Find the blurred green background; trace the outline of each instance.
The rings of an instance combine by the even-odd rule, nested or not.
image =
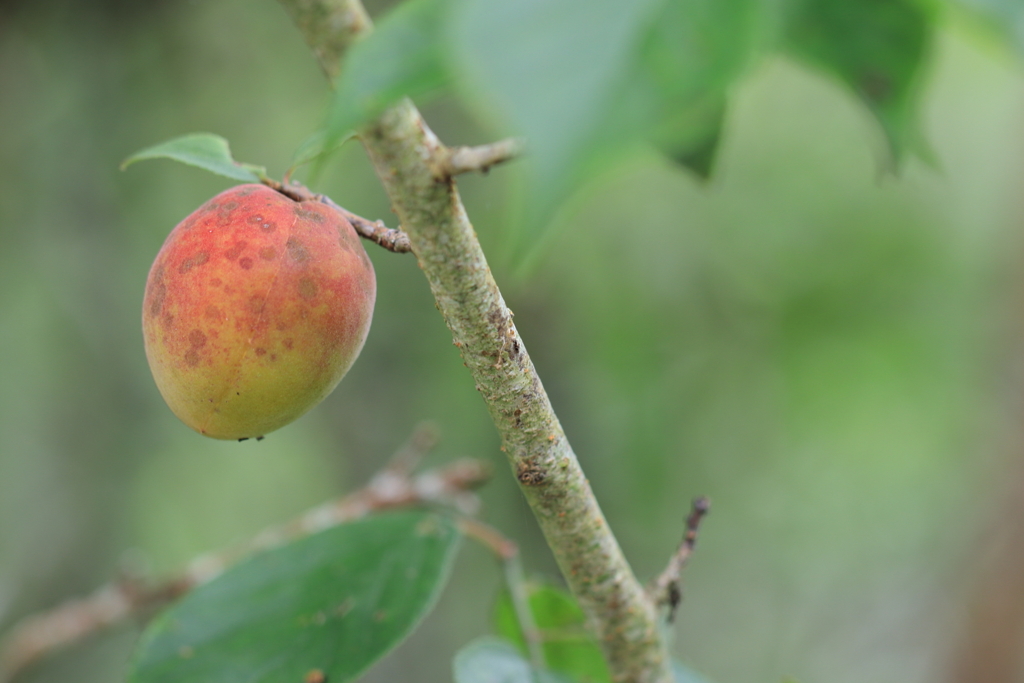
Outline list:
[[[505,252],[518,175],[515,164],[458,182],[524,339],[585,469],[639,576],[658,572],[678,542],[691,497],[706,493],[714,503],[686,582],[676,636],[678,656],[719,682],[761,683],[781,680],[900,683],[935,680],[956,634],[979,533],[995,505],[1006,445],[1018,420],[1007,420],[1007,369],[1020,319],[1020,188],[1024,187],[1024,79],[1019,62],[963,17],[949,16],[937,37],[925,83],[922,124],[939,160],[934,169],[911,159],[897,178],[880,172],[881,129],[845,90],[781,56],[762,61],[737,87],[714,177],[707,185],[654,153],[632,157],[573,197],[535,268],[523,277]],[[527,572],[556,579],[557,571],[498,449],[498,440],[413,259],[372,248],[379,290],[373,329],[361,358],[333,395],[310,414],[259,443],[219,443],[191,433],[165,408],[146,367],[139,322],[145,273],[170,228],[230,182],[171,162],[147,162],[120,173],[118,162],[140,148],[186,132],[211,130],[230,139],[236,157],[283,174],[293,149],[321,122],[328,95],[320,70],[282,9],[273,0],[167,0],[147,2],[0,2],[0,625],[94,589],[130,562],[158,575],[365,482],[422,418],[437,421],[445,437],[430,463],[467,455],[493,462],[496,476],[483,491],[483,517],[523,544]],[[484,551],[467,544],[439,607],[409,641],[366,675],[365,681],[450,681],[450,657],[460,646],[489,629],[489,607],[501,584],[498,566]],[[129,625],[54,657],[23,675],[24,682],[117,683],[138,629]],[[396,223],[362,150],[352,143],[333,161],[317,187],[354,212]],[[494,137],[455,98],[445,96],[423,107],[428,123],[449,144],[476,144]]]

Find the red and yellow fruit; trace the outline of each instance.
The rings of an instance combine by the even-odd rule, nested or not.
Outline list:
[[[217,195],[178,225],[169,235],[150,270],[144,298],[143,327],[147,357],[158,388],[172,411],[188,426],[206,436],[222,439],[257,437],[284,426],[312,408],[330,393],[357,357],[368,333],[375,297],[375,278],[371,263],[351,224],[335,209],[315,201],[297,202],[263,185],[242,185]]]

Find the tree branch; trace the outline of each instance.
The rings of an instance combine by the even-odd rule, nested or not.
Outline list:
[[[411,249],[407,235],[400,228],[388,229],[381,220],[371,221],[354,214],[337,204],[328,196],[321,194],[314,193],[299,182],[291,181],[280,182],[268,177],[263,177],[260,182],[271,188],[298,202],[307,201],[316,201],[326,204],[340,213],[351,223],[359,236],[369,240],[391,251],[398,253],[409,253]]]
[[[419,456],[418,450],[431,438],[418,431],[385,469],[380,472],[361,490],[313,509],[293,521],[266,529],[243,545],[202,556],[192,561],[180,575],[150,586],[137,579],[127,579],[108,584],[87,597],[66,602],[49,611],[27,616],[15,624],[0,644],[0,683],[9,683],[17,673],[44,656],[134,617],[148,615],[215,577],[240,560],[255,552],[277,546],[287,541],[363,517],[372,512],[416,505],[441,503],[454,506],[465,514],[475,511],[476,499],[472,491],[489,478],[489,468],[481,461],[466,458],[412,477],[409,471]]]
[[[388,229],[381,220],[370,221],[352,213],[338,205],[325,195],[318,195],[318,200],[334,208],[346,217],[360,236],[373,242],[393,252],[400,253],[407,253],[411,251],[411,247],[408,236],[401,228]]]
[[[311,47],[322,69],[330,81],[334,80],[340,71],[342,56],[357,36],[371,27],[370,20],[360,0],[290,0],[281,3],[304,36],[312,36],[314,41]]]
[[[465,211],[452,178],[438,179],[436,169],[443,168],[444,147],[407,99],[389,109],[360,136],[432,290],[438,306],[490,412],[511,465],[569,587],[601,644],[614,680],[633,683],[666,683],[672,681],[666,647],[659,633],[656,607],[635,577],[605,519],[515,327]],[[320,32],[304,30],[302,21],[297,23],[311,49],[317,51]],[[288,7],[295,0],[279,0]]]
[[[679,582],[682,570],[687,563],[694,550],[700,525],[704,517],[710,511],[710,501],[705,497],[701,496],[693,500],[690,514],[688,515],[683,539],[678,549],[669,561],[665,569],[649,586],[648,592],[658,604],[669,604],[668,622],[672,622],[681,597]]]
[[[522,140],[512,138],[484,145],[473,147],[460,146],[452,148],[444,147],[439,150],[435,159],[435,177],[441,181],[459,174],[476,171],[486,174],[491,167],[515,158],[522,153],[523,145]]]
[[[643,682],[669,680],[665,650],[658,633],[656,611],[633,574],[605,520],[587,480],[564,433],[492,275],[452,181],[437,182],[427,161],[440,146],[411,103],[405,102],[386,112],[363,136],[364,144],[389,194],[452,335],[488,407],[514,471],[569,586],[602,643],[614,680]]]

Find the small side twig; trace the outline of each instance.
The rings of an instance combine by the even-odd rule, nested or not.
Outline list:
[[[347,220],[352,224],[358,234],[365,239],[369,240],[390,251],[397,253],[407,253],[412,251],[408,235],[400,228],[387,228],[383,221],[371,221],[350,212],[336,204],[329,198],[323,195],[319,195],[320,201],[334,208],[344,215]]]
[[[536,670],[542,671],[547,669],[540,630],[537,626],[529,604],[526,583],[521,564],[518,545],[495,528],[472,518],[462,517],[457,521],[462,532],[488,548],[500,559],[503,565],[505,579],[517,620],[524,637],[531,663]]]
[[[411,451],[431,448],[433,436],[429,429],[420,428],[393,460],[388,471],[377,475],[362,489],[313,509],[293,521],[266,529],[248,542],[237,547],[208,554],[193,560],[182,573],[168,580],[148,585],[137,579],[113,582],[84,598],[69,601],[51,610],[29,616],[16,623],[0,642],[0,683],[9,683],[17,673],[44,656],[134,617],[144,617],[214,578],[241,559],[253,553],[378,511],[421,504],[453,504],[459,511],[472,511],[477,499],[471,491],[489,479],[490,469],[485,462],[473,459],[462,459],[411,477],[409,472],[400,473],[396,465],[409,457]]]
[[[389,229],[381,220],[371,221],[354,214],[336,203],[329,196],[314,193],[297,181],[288,181],[283,183],[270,178],[263,178],[260,182],[271,188],[298,202],[309,201],[317,201],[332,207],[343,215],[353,226],[357,233],[363,238],[373,242],[390,251],[397,253],[407,253],[411,251],[411,247],[407,234],[400,228]]]
[[[395,452],[382,472],[392,473],[401,476],[409,476],[418,465],[422,459],[432,451],[440,440],[441,435],[439,427],[435,423],[428,421],[424,421],[416,425],[412,433],[403,445]]]
[[[192,587],[189,577],[184,576],[157,586],[146,588],[133,581],[119,581],[102,587],[89,596],[67,602],[52,610],[27,617],[16,623],[9,634],[0,645],[0,683],[8,683],[20,671],[48,654],[126,620],[135,615],[146,614],[184,594]]]
[[[686,527],[683,539],[678,549],[669,561],[665,569],[649,586],[648,591],[652,598],[658,605],[669,605],[668,623],[674,621],[675,614],[682,597],[679,585],[681,573],[692,554],[696,543],[700,525],[710,508],[710,501],[704,495],[693,499],[691,511],[686,520]]]
[[[522,139],[510,138],[493,143],[472,147],[463,146],[450,148],[446,147],[439,151],[434,161],[435,169],[435,177],[441,180],[446,180],[458,174],[477,171],[486,174],[492,166],[517,158],[522,152],[524,147]]]

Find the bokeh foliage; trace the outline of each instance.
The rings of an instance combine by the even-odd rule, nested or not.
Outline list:
[[[940,662],[975,526],[985,507],[963,507],[991,489],[1001,431],[999,382],[1007,330],[1017,322],[1012,297],[1020,219],[1022,81],[1019,66],[996,36],[1013,32],[1014,3],[894,3],[927,20],[927,50],[912,82],[918,129],[935,154],[934,167],[905,157],[899,175],[883,174],[890,142],[843,74],[809,61],[806,42],[781,52],[792,14],[759,14],[737,0],[720,4],[759,57],[723,55],[712,60],[732,70],[713,177],[706,184],[643,140],[614,155],[580,161],[587,177],[558,209],[527,279],[518,273],[530,160],[459,180],[468,208],[539,370],[613,526],[642,577],[657,572],[678,539],[690,497],[703,492],[715,502],[686,582],[677,631],[679,655],[716,680],[926,681]],[[238,445],[201,439],[179,424],[164,406],[146,369],[138,323],[145,271],[174,223],[227,184],[200,171],[153,161],[120,174],[118,164],[133,151],[179,134],[206,129],[229,138],[235,155],[281,176],[301,142],[321,124],[330,99],[318,68],[283,11],[272,0],[138,3],[0,3],[0,571],[0,623],[93,589],[126,565],[162,573],[364,481],[421,418],[437,419],[446,434],[436,459],[470,455],[493,459],[498,475],[484,492],[486,518],[523,543],[528,570],[554,578],[554,567],[504,466],[489,420],[411,258],[370,250],[380,282],[375,322],[362,358],[324,406],[263,442]],[[367,674],[366,680],[451,680],[451,654],[487,629],[500,575],[484,552],[466,548],[439,608],[409,642]],[[481,85],[444,89],[423,107],[429,124],[449,144],[478,144],[515,129]],[[350,143],[326,166],[317,188],[360,215],[395,222],[359,147]],[[121,675],[135,630],[122,632],[56,658],[26,674],[25,681],[110,681]],[[572,35],[555,44],[567,61],[578,47]]]

